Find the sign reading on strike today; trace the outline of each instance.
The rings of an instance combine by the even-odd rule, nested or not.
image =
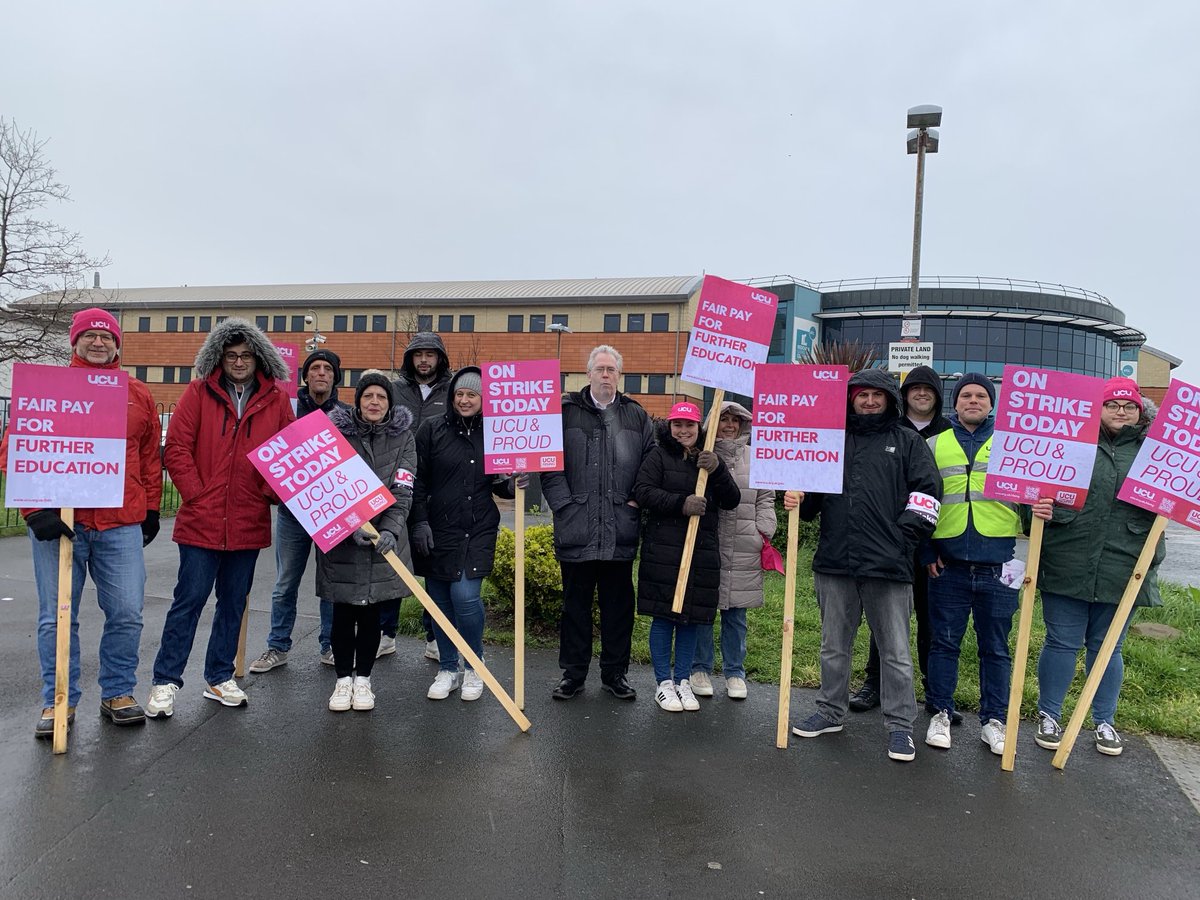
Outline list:
[[[849,369],[844,366],[764,364],[757,366],[754,387],[754,408],[752,424],[750,486],[754,488],[810,491],[835,494],[842,492]]]
[[[777,295],[713,276],[705,276],[701,287],[696,314],[681,375],[685,381],[748,395],[754,390],[754,365],[766,361],[778,303]]]
[[[106,508],[121,507],[124,501],[127,420],[128,374],[122,370],[18,364],[13,366],[11,411],[5,501],[8,507],[63,507]]]
[[[987,498],[1029,504],[1050,496],[1058,505],[1080,510],[1085,502],[1094,464],[1099,430],[1103,380],[1091,376],[1010,365],[1005,367],[1001,396],[998,404],[984,493]]]
[[[380,512],[395,502],[393,495],[320,409],[293,423],[246,455],[322,551],[327,552]],[[397,472],[397,482],[412,484],[413,473]]]
[[[561,471],[563,467],[563,444],[559,361],[553,359],[487,363],[483,368],[482,377],[484,436],[484,473],[509,474],[515,472]]]
[[[1118,499],[1154,512],[1195,529],[1200,529],[1200,389],[1188,383],[1173,379],[1128,475],[1118,494]]]

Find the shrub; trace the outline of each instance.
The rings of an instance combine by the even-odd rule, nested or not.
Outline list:
[[[526,629],[531,632],[554,632],[558,629],[562,608],[562,581],[560,568],[554,554],[552,525],[538,525],[526,528],[525,543],[525,595]],[[489,609],[506,618],[512,618],[515,595],[515,572],[514,568],[515,536],[511,529],[501,528],[497,540],[493,570],[488,580],[492,588],[488,602]]]

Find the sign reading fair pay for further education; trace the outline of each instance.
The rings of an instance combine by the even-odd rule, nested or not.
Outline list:
[[[516,472],[562,471],[563,467],[563,442],[559,361],[553,359],[487,363],[483,368],[481,382],[484,430],[484,471],[488,474],[510,474]]]
[[[751,488],[836,493],[842,492],[849,371],[847,367],[785,364],[763,364],[756,367],[752,430],[750,484]]]
[[[124,503],[128,389],[128,374],[119,369],[99,369],[19,364],[13,366],[11,416],[5,502],[8,507],[65,507],[114,508]]]
[[[1001,394],[997,407],[991,453],[983,492],[987,498],[1029,505],[1043,498],[1052,498],[1057,505],[1080,510],[1086,500],[1096,454],[1104,382],[1097,377],[1010,365],[1005,367]]]
[[[1200,388],[1173,378],[1156,416],[1118,494],[1119,499],[1195,529],[1200,529]]]
[[[327,552],[380,512],[395,502],[392,494],[324,413],[318,410],[297,420],[246,455],[266,481],[312,538],[322,552]],[[392,479],[397,483],[412,486],[414,474],[400,469]]]
[[[766,362],[779,299],[772,293],[712,276],[704,276],[695,317],[680,378],[692,383],[748,395],[754,390],[754,365]]]

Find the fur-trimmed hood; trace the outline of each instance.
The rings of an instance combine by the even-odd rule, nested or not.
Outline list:
[[[363,420],[355,409],[340,406],[329,414],[330,421],[345,435],[364,437],[376,431],[390,437],[398,436],[411,428],[413,421],[412,413],[403,406],[395,405],[390,408],[388,416],[379,424],[370,424]]]
[[[220,368],[224,349],[231,344],[246,342],[256,356],[258,371],[278,382],[287,383],[291,377],[281,355],[263,332],[249,321],[239,318],[230,318],[219,324],[215,325],[198,352],[194,362],[194,371],[197,377],[204,378]]]

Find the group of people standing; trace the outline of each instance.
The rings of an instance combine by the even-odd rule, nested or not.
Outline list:
[[[284,388],[288,368],[265,334],[244,319],[226,319],[208,335],[196,358],[196,376],[177,405],[160,458],[160,423],[145,385],[130,378],[125,503],[120,509],[78,510],[72,530],[54,509],[26,510],[40,604],[38,640],[44,703],[34,734],[52,734],[58,551],[61,536],[74,539],[69,717],[80,699],[77,606],[89,571],[106,618],[100,649],[101,714],[120,726],[172,715],[202,610],[215,589],[216,605],[204,663],[204,696],[226,706],[245,706],[248,698],[233,676],[239,631],[259,552],[272,543],[270,508],[277,500],[245,455],[299,416],[322,410],[391,491],[396,502],[317,561],[320,660],[336,669],[330,711],[372,710],[374,659],[394,652],[399,603],[410,592],[384,556],[392,552],[424,579],[428,593],[475,654],[484,658],[482,581],[491,571],[500,516],[493,497],[512,497],[527,477],[484,474],[481,373],[474,365],[453,372],[440,337],[419,332],[406,348],[398,380],[372,369],[359,378],[351,405],[339,400],[340,359],[322,348],[305,359],[295,412]],[[1106,383],[1096,466],[1085,507],[1074,512],[1045,499],[1025,509],[983,497],[983,479],[991,446],[995,388],[985,376],[968,373],[953,388],[950,417],[942,417],[942,378],[921,366],[899,386],[887,372],[868,368],[850,378],[842,493],[786,493],[783,505],[821,523],[812,567],[822,622],[821,683],[814,710],[792,732],[810,738],[842,730],[848,712],[882,706],[889,758],[911,761],[916,710],[909,623],[914,605],[930,747],[950,748],[960,647],[969,617],[974,619],[980,658],[980,739],[1001,754],[1011,665],[1007,642],[1018,598],[1010,577],[1017,536],[1033,515],[1046,521],[1040,582],[1047,637],[1039,662],[1039,746],[1058,747],[1062,706],[1081,647],[1090,669],[1153,516],[1115,499],[1154,411],[1129,378]],[[694,402],[678,402],[657,426],[637,402],[617,390],[624,362],[615,347],[600,345],[587,358],[587,386],[563,396],[564,469],[541,475],[563,584],[557,700],[570,700],[584,689],[592,659],[593,607],[599,604],[601,687],[620,701],[637,699],[628,675],[635,612],[649,617],[656,704],[668,712],[696,711],[713,694],[717,615],[725,690],[732,700],[746,698],[747,610],[763,604],[762,550],[776,531],[775,493],[750,487],[750,412],[735,402],[722,405],[713,450],[705,450],[704,414]],[[182,501],[174,528],[180,567],[144,710],[134,698],[145,576],[142,548],[157,535],[163,464]],[[275,526],[276,578],[267,648],[249,667],[260,675],[287,664],[299,589],[314,543],[286,507],[279,505]],[[479,699],[484,685],[446,635],[426,616],[425,655],[440,665],[427,697]],[[70,366],[118,368],[121,331],[110,313],[92,308],[74,316]],[[1097,750],[1116,756],[1124,747],[1113,721],[1123,672],[1119,642],[1093,705]],[[850,695],[851,647],[864,615],[873,634],[866,682]],[[672,607],[691,518],[699,521],[681,612]],[[1166,550],[1160,546],[1137,603],[1158,603],[1155,570]]]

